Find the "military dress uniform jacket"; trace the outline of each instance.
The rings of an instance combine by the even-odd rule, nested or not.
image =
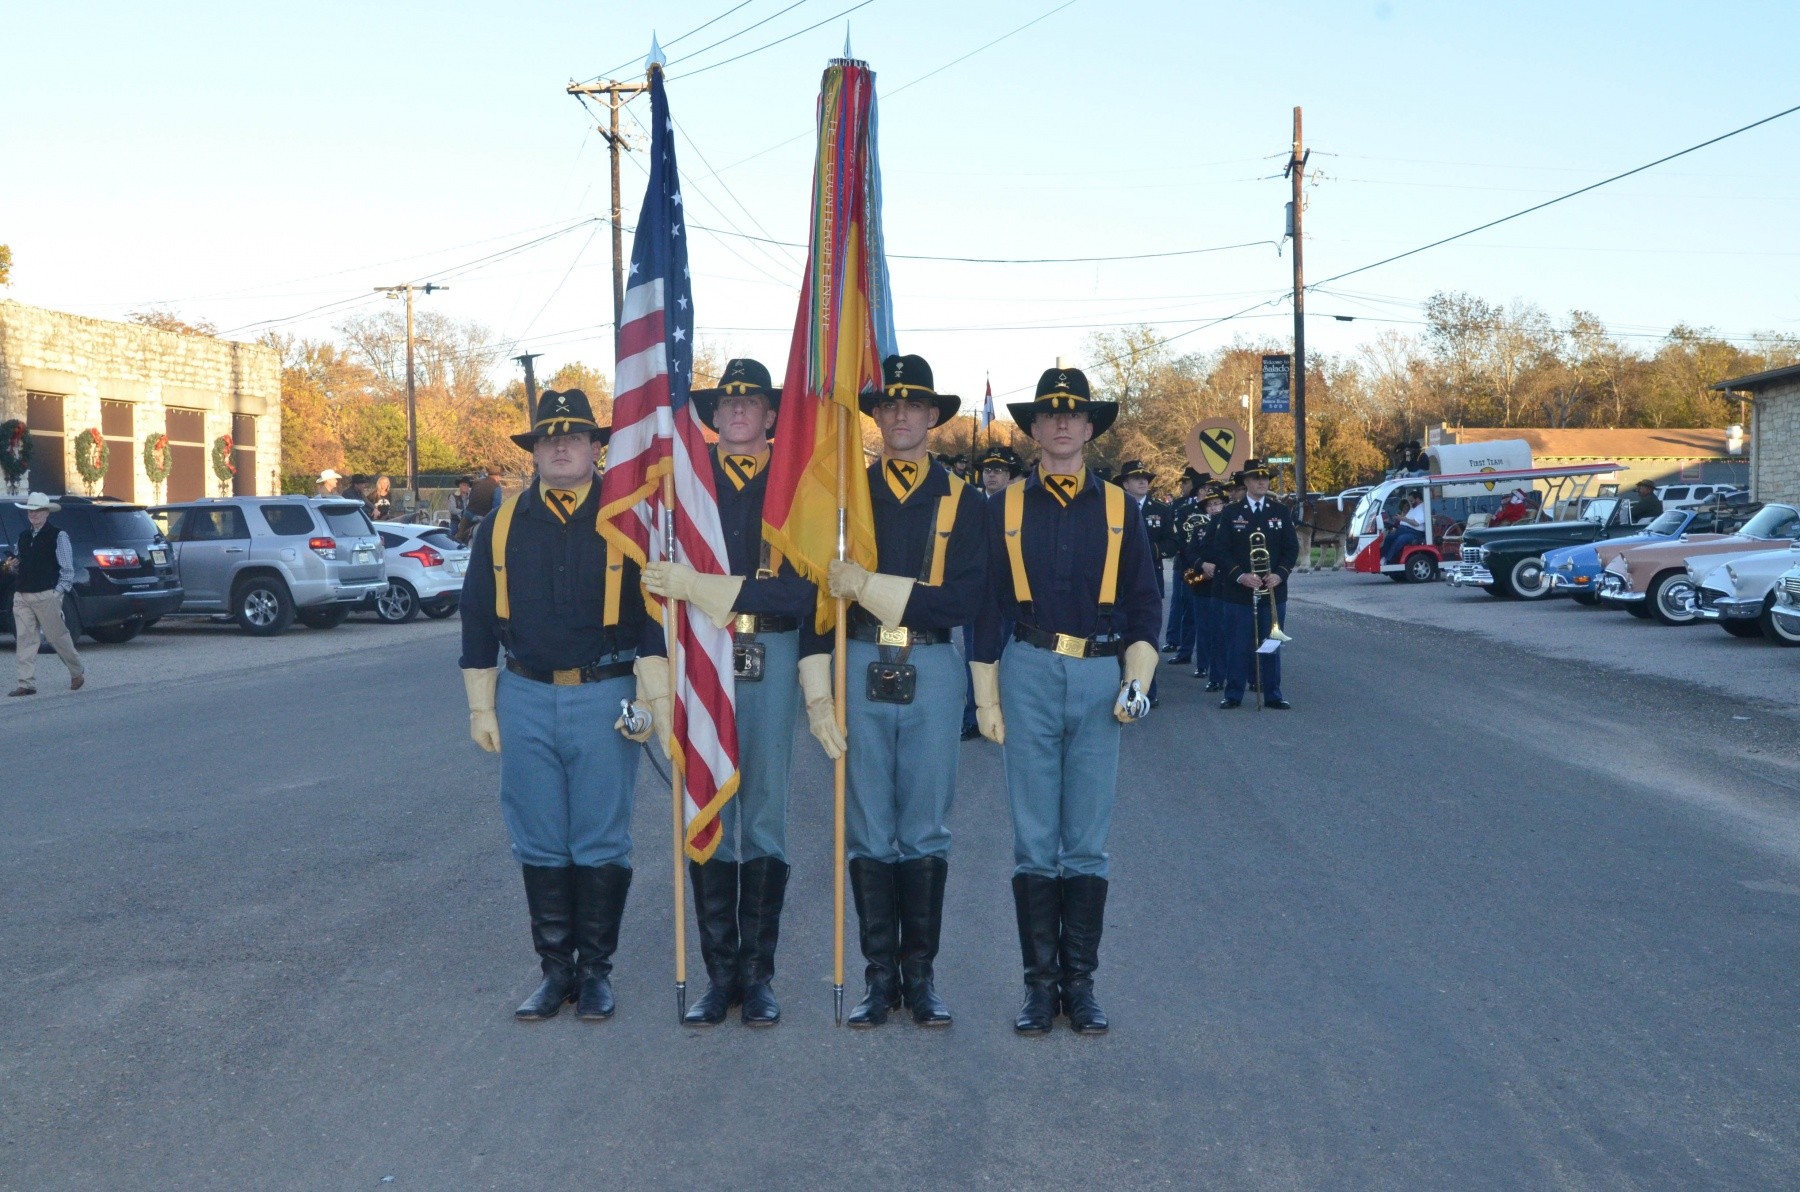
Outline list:
[[[980,490],[951,474],[943,465],[931,460],[926,476],[902,503],[887,484],[879,459],[868,471],[879,573],[920,580],[912,589],[901,623],[908,629],[948,629],[975,622],[987,591],[989,558],[984,504]],[[952,484],[962,488],[949,538],[942,544],[943,572],[940,583],[930,584],[931,556],[927,555],[928,545],[936,547],[939,499],[950,494]],[[853,605],[850,626],[875,623],[872,615]]]
[[[1134,640],[1155,644],[1161,625],[1162,602],[1157,592],[1152,549],[1136,502],[1127,498],[1114,606],[1108,622],[1102,623],[1099,605],[1108,534],[1103,483],[1089,470],[1085,487],[1065,506],[1043,486],[1038,470],[1016,483],[1025,485],[1020,544],[1032,597],[1030,605],[1021,605],[1015,594],[1005,530],[1005,500],[989,502],[989,568],[993,577],[988,604],[977,624],[974,661],[993,662],[1000,658],[1002,622],[1022,624],[1046,632],[1086,638],[1109,633],[1117,635],[1120,654]]]
[[[646,615],[636,563],[623,560],[617,626],[604,627],[604,591],[609,548],[595,526],[601,487],[596,474],[585,499],[564,524],[543,502],[536,479],[518,499],[507,540],[505,565],[511,617],[504,622],[497,616],[492,541],[498,506],[485,517],[477,529],[461,596],[462,652],[459,664],[463,669],[495,668],[501,646],[523,667],[542,673],[610,662],[615,655],[661,656],[666,652],[661,627]]]
[[[1230,504],[1215,518],[1202,550],[1203,559],[1213,562],[1217,569],[1213,582],[1215,598],[1247,606],[1254,602],[1251,590],[1238,583],[1238,577],[1251,572],[1250,541],[1252,533],[1263,532],[1270,555],[1270,570],[1280,576],[1283,582],[1276,592],[1285,595],[1286,582],[1298,560],[1298,540],[1291,509],[1272,498],[1265,497],[1259,510],[1252,510],[1248,499]]]
[[[1147,496],[1140,506],[1145,528],[1152,546],[1154,558],[1158,560],[1175,555],[1177,547],[1173,506],[1169,503]]]

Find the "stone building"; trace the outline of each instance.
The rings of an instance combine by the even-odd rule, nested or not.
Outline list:
[[[23,419],[34,444],[29,488],[54,494],[87,492],[76,466],[76,440],[97,429],[108,446],[108,469],[96,492],[142,504],[219,495],[221,487],[211,467],[213,446],[220,436],[231,435],[236,472],[230,487],[237,496],[280,492],[280,355],[269,347],[67,314],[0,300],[0,421]],[[147,436],[168,435],[171,470],[163,485],[152,485],[143,462]]]
[[[1755,500],[1800,503],[1800,364],[1722,381],[1712,388],[1723,392],[1749,394],[1752,402],[1751,432],[1753,439],[1750,480],[1751,493]]]

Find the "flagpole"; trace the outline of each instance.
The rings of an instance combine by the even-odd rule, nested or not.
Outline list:
[[[686,1019],[686,945],[684,858],[685,832],[684,801],[684,767],[679,759],[671,757],[671,781],[673,816],[673,902],[675,958],[675,989],[679,1023]],[[679,700],[679,602],[668,598],[664,603],[664,621],[671,696],[670,716]],[[676,499],[672,470],[663,476],[664,540],[663,558],[674,562]],[[672,742],[674,727],[672,722],[669,728]]]
[[[843,1023],[845,964],[846,786],[847,774],[847,600],[838,597],[835,602],[834,677],[834,709],[839,737],[845,741],[845,748],[834,761],[834,898],[833,981],[834,1023],[840,1027]],[[849,444],[847,411],[841,403],[834,402],[837,445],[837,530],[836,553],[838,559],[847,559],[848,450]]]

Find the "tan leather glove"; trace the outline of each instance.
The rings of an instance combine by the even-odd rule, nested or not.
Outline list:
[[[1114,708],[1115,718],[1122,723],[1129,723],[1143,718],[1149,714],[1150,709],[1148,692],[1159,658],[1155,645],[1145,641],[1135,641],[1128,646],[1124,657],[1120,692]]]
[[[470,716],[470,735],[474,742],[487,752],[498,752],[500,748],[500,736],[495,708],[498,668],[483,668],[462,670]]]
[[[828,567],[828,586],[832,596],[847,599],[860,605],[888,627],[899,627],[916,580],[872,572],[849,560],[833,560]]]
[[[655,732],[667,755],[673,758],[672,741],[673,726],[668,661],[666,657],[640,657],[634,662],[633,669],[636,680],[635,706],[649,713],[650,723],[640,732],[630,732],[622,716],[614,727],[633,742],[644,742]]]
[[[833,688],[833,657],[829,654],[812,654],[799,659],[799,676],[810,730],[828,756],[834,760],[843,755],[847,747],[845,737],[837,726]]]
[[[978,727],[983,737],[997,744],[1003,744],[1005,735],[1004,719],[1000,704],[998,664],[974,662],[969,664],[974,693]]]
[[[664,561],[648,564],[642,571],[643,587],[655,596],[691,603],[707,615],[719,629],[728,628],[734,616],[733,608],[744,582],[742,577],[704,574],[685,564]]]

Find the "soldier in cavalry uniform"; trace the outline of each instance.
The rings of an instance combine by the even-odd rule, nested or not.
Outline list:
[[[811,631],[818,593],[764,538],[763,515],[771,437],[776,430],[781,390],[772,386],[768,368],[753,359],[732,359],[716,387],[690,392],[700,419],[720,436],[711,456],[719,511],[731,575],[705,575],[682,563],[654,562],[644,569],[644,585],[652,594],[691,602],[722,628],[732,628],[740,786],[722,810],[720,844],[711,860],[689,863],[703,959],[709,978],[708,992],[688,1010],[683,1021],[695,1027],[721,1023],[735,1004],[745,1026],[773,1026],[781,1013],[771,985],[788,874],[786,825],[794,730],[801,699],[801,675],[810,671],[829,696],[829,643]]]
[[[1021,1034],[1045,1034],[1060,1012],[1078,1033],[1102,1033],[1109,1024],[1093,990],[1110,875],[1107,842],[1117,779],[1121,726],[1148,714],[1160,617],[1151,544],[1136,503],[1084,467],[1085,444],[1113,424],[1118,403],[1095,401],[1080,369],[1057,367],[1042,373],[1034,401],[1009,406],[1016,420],[1041,448],[1037,469],[989,504],[991,592],[978,629],[973,671],[981,732],[1002,746],[1014,832],[1014,897],[1027,993],[1013,1026]],[[999,626],[1012,619],[1012,641],[1001,655]]]
[[[514,1015],[525,1022],[553,1018],[569,1000],[582,1020],[604,1020],[615,1012],[610,970],[632,873],[630,827],[639,748],[655,730],[667,746],[671,726],[668,670],[660,627],[646,615],[636,566],[629,559],[613,559],[597,527],[600,488],[596,464],[609,432],[596,424],[588,399],[580,390],[542,392],[531,430],[513,439],[533,456],[536,474],[526,490],[503,501],[479,523],[461,597],[463,674],[473,740],[485,750],[500,752],[500,803],[516,861],[521,865],[534,944],[543,979]],[[635,700],[634,718],[620,716],[621,702]]]

